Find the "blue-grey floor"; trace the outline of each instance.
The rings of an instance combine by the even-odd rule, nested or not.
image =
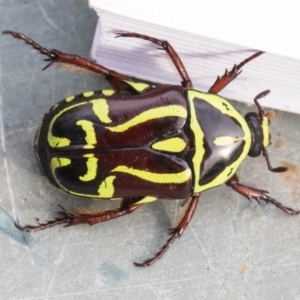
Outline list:
[[[155,265],[148,268],[137,268],[131,262],[141,261],[155,253],[167,238],[167,230],[180,212],[180,203],[176,201],[159,201],[146,205],[131,215],[113,221],[90,227],[86,225],[68,228],[56,227],[47,231],[30,234],[20,232],[13,225],[14,218],[24,224],[53,218],[60,204],[70,209],[75,206],[105,209],[113,205],[107,201],[97,202],[68,195],[52,186],[42,174],[33,152],[33,141],[36,130],[45,112],[58,101],[69,95],[109,86],[101,77],[95,77],[84,74],[74,74],[51,68],[44,72],[40,70],[46,65],[36,51],[9,36],[0,36],[0,178],[1,182],[0,201],[0,299],[211,299],[299,299],[300,291],[299,277],[300,259],[300,217],[289,216],[272,206],[248,201],[225,186],[208,191],[202,194],[198,208],[190,225],[180,240],[176,241],[164,258]],[[10,29],[23,32],[45,46],[88,57],[97,20],[96,16],[84,0],[39,0],[25,1],[0,1],[0,30]],[[273,174],[268,171],[263,158],[246,159],[239,171],[241,182],[270,191],[273,197],[290,206],[300,209],[300,116],[277,111],[271,125],[273,145],[268,149],[274,166],[281,164],[287,165],[291,170],[283,174]],[[253,109],[243,105],[234,103],[243,113]]]

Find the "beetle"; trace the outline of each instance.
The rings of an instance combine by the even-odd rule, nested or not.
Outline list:
[[[52,107],[44,117],[35,137],[34,149],[38,160],[47,177],[51,183],[71,194],[84,197],[115,200],[122,200],[119,208],[102,212],[71,212],[61,207],[60,217],[34,226],[22,226],[15,224],[21,231],[33,232],[62,224],[68,226],[86,223],[90,225],[120,217],[133,212],[142,205],[160,199],[187,199],[186,211],[176,227],[170,230],[170,237],[160,250],[151,258],[141,263],[135,263],[136,266],[150,266],[163,256],[175,239],[181,236],[193,217],[201,193],[224,183],[238,193],[250,199],[261,200],[274,205],[288,214],[295,215],[300,212],[283,205],[268,195],[267,191],[240,184],[236,171],[246,156],[256,157],[262,154],[265,158],[269,170],[273,172],[283,172],[288,169],[284,167],[272,168],[266,148],[270,143],[269,124],[270,113],[265,113],[258,101],[271,91],[267,90],[257,95],[253,100],[259,112],[250,112],[243,117],[229,102],[217,94],[240,74],[243,66],[265,52],[259,50],[217,79],[207,92],[195,91],[191,80],[178,54],[167,41],[132,32],[119,32],[115,37],[132,37],[146,40],[155,44],[165,51],[173,62],[182,80],[181,85],[160,84],[156,85],[137,80],[75,55],[67,54],[54,49],[48,50],[23,34],[9,30],[2,32],[24,41],[45,56],[48,63],[43,70],[55,64],[86,70],[103,75],[113,88],[86,92],[80,95],[68,97]]]

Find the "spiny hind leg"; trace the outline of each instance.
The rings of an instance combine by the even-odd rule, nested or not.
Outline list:
[[[269,196],[267,191],[254,188],[239,183],[239,179],[236,173],[233,177],[226,182],[226,185],[231,187],[233,190],[242,195],[250,200],[253,199],[258,200],[256,201],[262,200],[268,203],[270,203],[274,205],[286,213],[292,215],[296,215],[300,213],[300,211],[295,210],[289,207],[287,207],[283,205],[279,202]]]

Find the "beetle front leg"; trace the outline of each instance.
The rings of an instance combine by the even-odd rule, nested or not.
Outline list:
[[[254,59],[264,53],[263,51],[258,51],[237,65],[234,65],[231,71],[227,72],[229,71],[226,68],[224,75],[221,77],[218,76],[215,82],[211,87],[208,92],[211,93],[216,94],[222,90],[242,72],[241,68],[246,64]]]
[[[142,267],[149,266],[155,263],[158,259],[162,257],[167,250],[168,250],[170,246],[175,240],[175,239],[180,237],[190,222],[193,216],[197,206],[200,195],[201,194],[195,194],[189,199],[189,203],[187,208],[183,217],[175,228],[170,229],[169,232],[171,236],[167,241],[160,251],[156,253],[153,257],[153,258],[147,260],[142,263],[133,263],[137,266]]]
[[[179,56],[175,50],[168,41],[162,40],[152,37],[145,35],[140,34],[131,32],[119,32],[121,33],[117,33],[116,37],[133,37],[142,39],[147,40],[162,47],[162,50],[165,50],[173,62],[180,75],[182,79],[181,85],[185,88],[193,88],[193,85],[191,80],[184,66],[184,65]]]
[[[258,200],[256,201],[262,200],[268,203],[271,203],[286,213],[292,215],[296,215],[300,213],[300,211],[295,210],[289,207],[287,207],[283,205],[279,202],[269,196],[267,191],[254,188],[240,184],[239,181],[238,176],[235,174],[233,177],[226,182],[226,185],[229,186],[234,190],[240,194],[244,196],[250,200],[253,199]]]
[[[114,89],[118,90],[122,90],[122,86],[121,81],[126,80],[132,81],[129,77],[107,68],[101,65],[88,60],[76,55],[64,53],[55,49],[48,50],[37,43],[22,33],[7,30],[2,32],[4,34],[11,34],[14,38],[20,39],[24,41],[42,54],[49,57],[43,60],[50,62],[42,69],[44,70],[48,68],[54,64],[58,64],[67,69],[74,70],[79,69],[83,69],[95,73],[99,74],[104,75],[107,81],[112,85]]]
[[[97,223],[103,222],[120,217],[121,217],[134,211],[142,205],[140,204],[134,204],[137,200],[133,198],[125,198],[122,202],[119,208],[102,212],[79,213],[75,213],[67,211],[66,209],[61,206],[62,211],[58,212],[63,216],[36,226],[31,226],[29,225],[25,226],[21,226],[15,223],[15,225],[19,230],[29,232],[34,232],[47,229],[60,224],[66,224],[65,227],[81,224],[86,224],[93,225]]]

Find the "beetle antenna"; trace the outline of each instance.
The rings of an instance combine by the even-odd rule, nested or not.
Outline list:
[[[264,112],[258,101],[260,99],[264,97],[270,93],[270,90],[266,90],[257,95],[254,99],[255,105],[257,106],[261,120],[264,116]]]

